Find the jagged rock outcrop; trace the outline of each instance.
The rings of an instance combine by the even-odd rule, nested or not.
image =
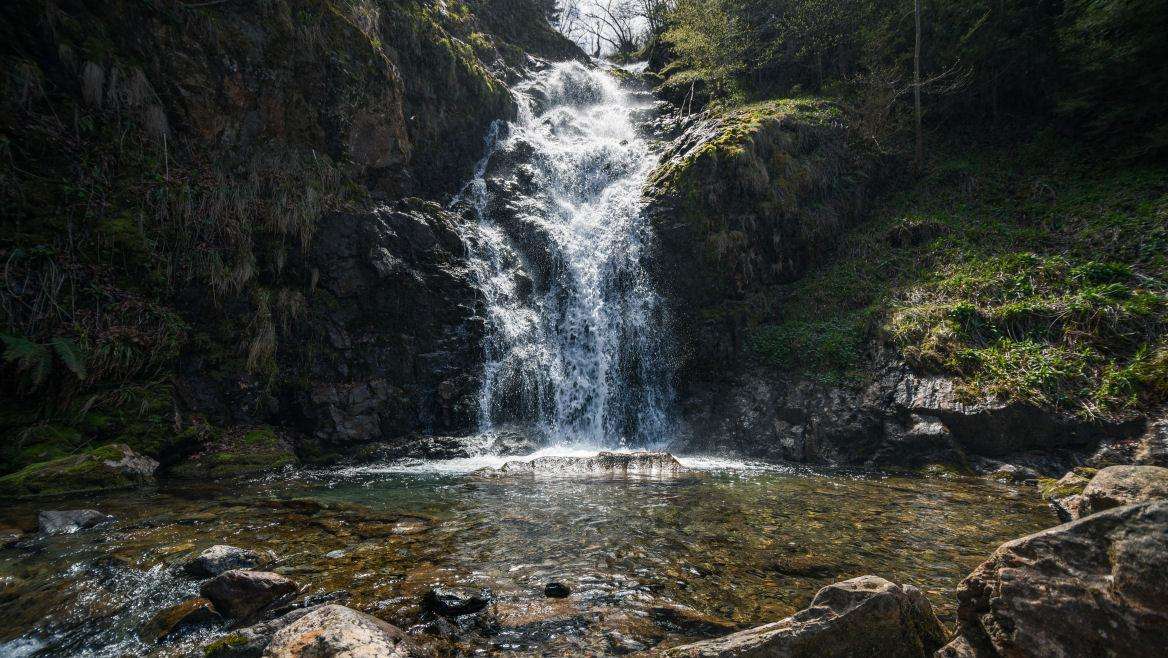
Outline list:
[[[959,636],[938,655],[943,657],[974,656],[1144,656],[1168,654],[1168,548],[1168,500],[1115,508],[1003,544],[961,583],[957,591]]]
[[[911,658],[931,656],[944,642],[945,631],[922,592],[914,587],[898,585],[876,576],[862,576],[825,587],[816,594],[809,607],[783,620],[723,637],[668,649],[659,655],[671,658],[713,658],[781,656],[794,658],[840,656],[882,656]]]
[[[1026,404],[988,400],[971,402],[957,395],[955,381],[942,377],[916,375],[904,365],[891,361],[876,380],[861,390],[810,381],[762,367],[746,368],[723,381],[709,383],[693,391],[682,404],[681,449],[723,451],[799,462],[909,466],[940,462],[969,467],[973,456],[1023,460],[1044,474],[1058,477],[1078,458],[1084,458],[1101,442],[1129,440],[1140,434],[1143,425],[1138,419],[1114,422],[1089,420],[1068,414],[1038,410]]]

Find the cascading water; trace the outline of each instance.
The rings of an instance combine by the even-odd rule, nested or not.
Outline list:
[[[488,330],[479,420],[484,432],[503,423],[531,423],[553,443],[594,447],[645,446],[663,443],[668,436],[667,418],[672,398],[661,306],[644,268],[651,233],[643,214],[642,186],[656,162],[646,140],[637,132],[633,117],[652,101],[622,89],[610,74],[572,61],[551,66],[515,90],[520,106],[516,121],[492,128],[487,154],[479,164],[475,178],[456,202],[471,208],[477,221],[464,232],[474,274],[486,301]]]

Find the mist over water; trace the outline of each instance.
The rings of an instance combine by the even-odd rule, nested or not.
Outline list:
[[[455,203],[470,206],[477,221],[464,231],[472,269],[487,306],[484,378],[480,394],[480,430],[487,432],[505,423],[531,424],[553,444],[598,448],[655,446],[667,442],[669,410],[673,401],[661,304],[643,266],[652,233],[643,214],[642,188],[657,159],[636,129],[633,116],[652,99],[620,88],[611,74],[573,62],[554,64],[515,89],[520,108],[515,122],[495,126],[488,137],[488,152],[478,166],[474,179]]]

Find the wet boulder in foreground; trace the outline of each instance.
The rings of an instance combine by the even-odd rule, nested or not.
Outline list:
[[[1168,499],[1108,510],[1005,543],[958,586],[959,636],[941,651],[940,656],[1139,656],[1168,655],[1168,532]]]
[[[733,656],[784,656],[792,658],[835,656],[882,656],[894,658],[912,658],[930,656],[944,643],[945,632],[924,595],[915,587],[898,585],[879,577],[868,575],[829,585],[818,592],[809,607],[783,620],[726,636],[669,649],[662,654],[671,658],[727,658]]]
[[[305,658],[364,657],[404,658],[423,655],[402,630],[377,618],[340,605],[321,605],[276,632],[262,655],[266,658]]]
[[[211,601],[219,612],[228,617],[238,619],[248,619],[275,603],[290,597],[300,589],[297,583],[281,575],[271,572],[238,569],[227,571],[202,584],[200,594]]]
[[[687,470],[670,453],[641,451],[637,452],[603,452],[590,456],[547,456],[525,461],[520,460],[510,461],[496,469],[488,468],[474,472],[482,476],[590,476],[613,477],[638,476],[671,476],[681,474]]]

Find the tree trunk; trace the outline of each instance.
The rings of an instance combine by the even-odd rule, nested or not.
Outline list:
[[[914,61],[914,99],[915,121],[915,167],[919,175],[923,166],[923,147],[921,98],[920,81],[921,18],[921,7],[920,0],[914,0],[915,26]]]

